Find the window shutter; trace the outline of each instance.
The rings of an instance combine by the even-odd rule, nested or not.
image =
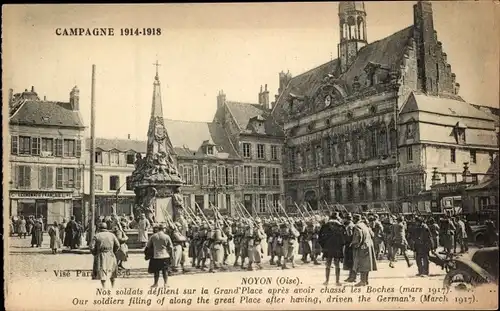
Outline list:
[[[38,178],[39,184],[39,189],[44,189],[46,186],[46,167],[39,167],[39,174]]]
[[[235,166],[234,169],[234,183],[235,185],[239,185],[241,183],[240,180],[241,176],[240,178],[240,170],[239,166]]]
[[[105,151],[101,152],[102,162],[103,165],[110,165],[110,152],[103,152]]]
[[[62,189],[63,187],[63,168],[58,168],[60,167],[56,168],[56,188],[58,189]]]
[[[75,181],[75,190],[76,188],[79,192],[81,189],[80,190],[81,186],[81,168],[76,168],[78,169],[75,169],[76,174]]]
[[[272,168],[268,167],[266,169],[266,179],[265,184],[268,185],[273,185],[272,180]]]
[[[75,140],[75,156],[78,158],[82,157],[81,156],[81,147],[82,149],[81,141],[82,140],[79,139]]]
[[[233,169],[232,167],[230,167],[226,170],[228,177],[227,176],[228,181],[228,185],[233,185]]]
[[[205,164],[202,168],[202,175],[203,173],[202,179],[202,183],[203,185],[207,185],[208,183],[208,168]]]
[[[54,179],[53,172],[53,167],[46,167],[46,186],[48,189],[52,189],[53,187],[53,177]]]
[[[199,167],[196,163],[194,166],[194,172],[193,170],[194,178],[194,183],[195,185],[199,185],[200,184],[199,175]]]
[[[272,160],[271,149],[272,149],[272,145],[265,145],[264,143],[264,156],[266,160]]]
[[[252,171],[253,185],[258,185],[258,167],[252,167]]]
[[[29,166],[24,166],[24,172],[25,170],[24,179],[24,186],[29,188],[30,186],[31,188],[31,167]]]
[[[11,163],[11,183],[12,187],[17,188],[18,186],[18,181],[17,183],[18,178],[17,177],[19,173],[18,166]]]
[[[14,135],[12,135],[11,138],[11,154],[18,154],[19,137]]]

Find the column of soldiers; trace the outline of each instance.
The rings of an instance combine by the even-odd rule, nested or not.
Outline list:
[[[467,234],[466,225],[463,218],[452,218],[447,216],[437,221],[433,218],[423,219],[423,217],[412,215],[406,219],[403,215],[394,215],[390,214],[380,217],[376,214],[365,215],[345,213],[341,216],[338,212],[327,213],[320,211],[310,211],[305,207],[296,206],[298,213],[291,217],[279,203],[277,207],[267,206],[271,211],[270,215],[263,217],[255,217],[241,204],[236,204],[235,208],[236,216],[222,216],[217,207],[212,206],[213,215],[208,217],[199,206],[191,207],[185,206],[176,222],[170,219],[167,224],[167,231],[171,237],[173,244],[171,270],[176,271],[186,271],[190,261],[191,268],[212,272],[227,269],[229,265],[248,270],[261,269],[265,258],[269,258],[269,264],[284,269],[294,268],[300,255],[303,264],[311,263],[317,265],[326,259],[327,267],[326,283],[329,282],[330,267],[333,262],[335,268],[336,284],[339,284],[340,264],[350,273],[345,282],[356,282],[357,275],[361,276],[358,286],[368,285],[368,272],[377,270],[377,261],[387,257],[390,267],[394,268],[396,263],[396,255],[402,255],[408,267],[413,265],[406,251],[412,250],[418,267],[418,275],[423,277],[429,275],[429,252],[434,255],[439,244],[443,245],[445,254],[452,254],[459,245],[461,252],[467,252]]]

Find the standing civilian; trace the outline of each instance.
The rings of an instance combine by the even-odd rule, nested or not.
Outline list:
[[[106,281],[110,281],[112,287],[113,287],[118,273],[117,261],[115,255],[120,246],[118,239],[114,234],[108,231],[106,223],[99,223],[99,230],[93,238],[89,247],[94,257],[92,275],[92,280],[100,280],[103,288],[105,289]]]
[[[377,271],[376,255],[373,243],[373,232],[361,218],[359,214],[353,215],[353,221],[355,225],[351,245],[353,249],[353,255],[354,259],[353,264],[353,269],[356,273],[360,273],[360,282],[354,286],[367,286],[369,273],[371,271]]]
[[[173,244],[170,236],[165,233],[165,228],[162,224],[158,224],[158,232],[154,233],[149,240],[146,247],[147,251],[152,250],[153,255],[149,262],[148,272],[154,274],[154,284],[150,287],[158,287],[159,276],[161,271],[164,282],[164,286],[167,287],[168,275],[168,270],[170,263],[171,256],[173,248]]]

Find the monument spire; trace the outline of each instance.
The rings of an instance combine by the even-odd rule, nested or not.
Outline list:
[[[137,156],[136,167],[132,175],[132,183],[136,196],[136,214],[145,213],[151,220],[155,214],[155,220],[165,220],[165,212],[175,219],[177,214],[172,208],[173,205],[164,200],[179,194],[179,188],[183,183],[181,176],[178,171],[173,157],[174,151],[165,126],[162,105],[160,84],[158,70],[160,64],[156,60],[156,73],[153,85],[153,92],[151,113],[149,122],[146,157],[143,159],[139,153]]]

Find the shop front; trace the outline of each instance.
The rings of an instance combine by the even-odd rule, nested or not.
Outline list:
[[[72,191],[34,191],[10,190],[9,196],[10,204],[10,216],[18,216],[22,215],[26,217],[31,216],[37,217],[42,216],[46,225],[47,223],[60,222],[64,219],[69,219],[73,212],[73,203],[74,199]]]
[[[95,198],[95,208],[97,217],[102,216],[109,216],[114,213],[118,215],[133,215],[134,197],[133,195],[127,196],[121,195],[123,196],[103,195],[97,195]],[[86,200],[90,203],[90,195]]]

